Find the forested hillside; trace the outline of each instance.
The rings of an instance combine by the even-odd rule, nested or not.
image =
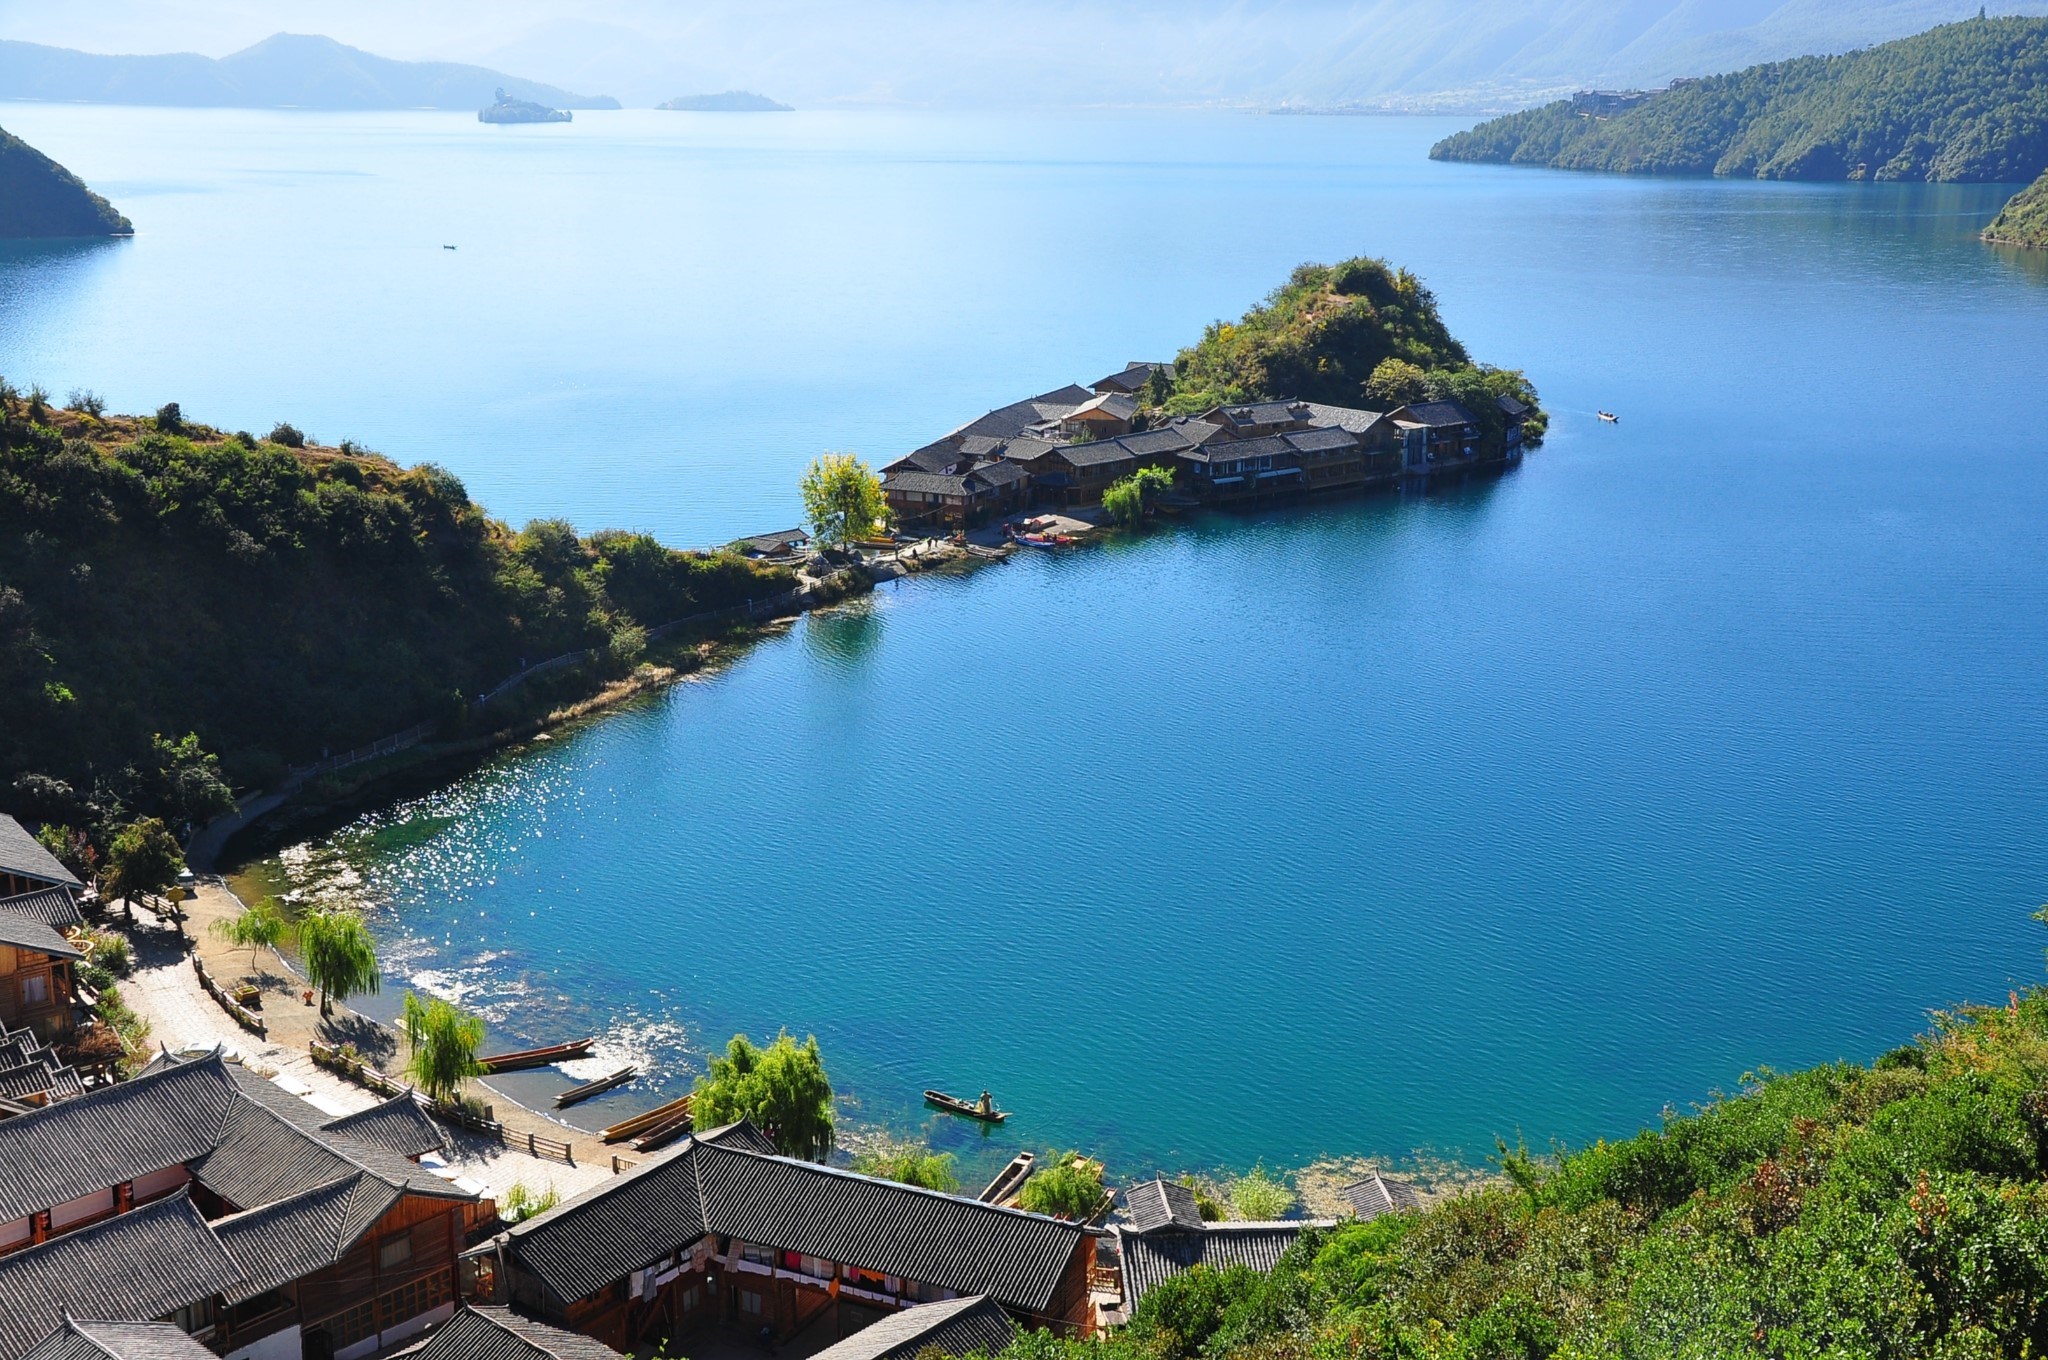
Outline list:
[[[2027,181],[2048,167],[2048,18],[1975,19],[1844,56],[1803,58],[1685,83],[1614,116],[1589,116],[1565,101],[1491,121],[1439,143],[1430,153],[1435,159],[1541,165],[1568,169],[1833,180]]]
[[[2012,199],[1994,220],[1984,234],[1986,239],[2001,244],[2015,245],[2035,249],[2048,249],[2048,171],[2040,179]]]
[[[0,128],[0,239],[82,237],[128,234],[132,229],[129,221],[67,169]]]
[[[1743,1092],[1631,1138],[1548,1159],[1503,1147],[1501,1181],[1425,1210],[1306,1233],[1270,1276],[1198,1268],[1148,1293],[1131,1325],[1108,1342],[1059,1342],[1038,1334],[1020,1339],[1000,1360],[1535,1360],[1798,1358],[1802,1360],[2014,1360],[2048,1351],[2048,996],[2034,989],[2000,1006],[1941,1017],[1937,1034],[1864,1066],[1845,1064],[1746,1078]]]
[[[453,475],[430,464],[405,469],[376,454],[310,447],[287,425],[260,439],[186,423],[174,405],[147,419],[92,416],[90,396],[60,412],[40,393],[20,394],[0,383],[0,715],[0,809],[39,819],[69,815],[45,805],[54,780],[80,796],[178,816],[172,767],[190,765],[151,740],[196,734],[198,748],[220,755],[234,784],[266,783],[294,764],[446,715],[527,663],[586,648],[615,669],[630,667],[646,644],[643,628],[789,589],[789,573],[761,571],[737,555],[674,552],[644,535],[608,531],[583,539],[564,521],[536,521],[517,533],[487,516]]]

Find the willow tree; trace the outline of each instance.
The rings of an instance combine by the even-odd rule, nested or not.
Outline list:
[[[291,936],[291,928],[274,897],[265,897],[246,907],[233,916],[214,921],[211,931],[231,945],[251,948],[251,973],[256,969],[258,952],[264,948],[275,949]]]
[[[1061,1156],[1053,1166],[1037,1172],[1027,1180],[1019,1197],[1019,1205],[1026,1210],[1079,1222],[1087,1221],[1101,1208],[1106,1193],[1099,1164],[1083,1158],[1075,1151]]]
[[[381,988],[381,974],[373,938],[360,914],[350,909],[330,908],[316,911],[302,921],[297,932],[307,978],[321,992],[321,1015],[332,1016],[332,1002],[363,994],[376,994]]]
[[[1154,466],[1142,468],[1105,488],[1102,505],[1115,522],[1127,528],[1136,528],[1141,524],[1148,505],[1155,496],[1173,489],[1174,474],[1170,468]]]
[[[695,1083],[693,1117],[697,1128],[722,1126],[746,1118],[758,1126],[784,1155],[822,1161],[831,1151],[834,1132],[833,1094],[814,1035],[800,1045],[784,1030],[764,1049],[741,1035],[733,1036],[724,1055],[711,1057],[709,1072]]]
[[[486,1071],[476,1056],[486,1034],[483,1020],[438,997],[423,1001],[415,992],[406,992],[401,1023],[410,1050],[405,1074],[436,1103],[452,1103],[461,1093],[463,1082]]]

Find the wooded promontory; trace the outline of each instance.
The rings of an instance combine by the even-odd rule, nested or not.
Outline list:
[[[104,198],[91,191],[77,176],[13,135],[0,128],[0,239],[98,237],[133,234],[131,223]]]

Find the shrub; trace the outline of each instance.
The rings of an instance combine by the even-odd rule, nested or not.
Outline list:
[[[559,1204],[560,1195],[551,1183],[540,1192],[533,1191],[522,1181],[515,1181],[498,1202],[499,1215],[507,1223],[516,1224],[545,1212]]]
[[[88,953],[93,963],[119,976],[127,976],[132,970],[133,957],[131,944],[125,936],[113,931],[93,931],[87,937]]]
[[[70,410],[97,419],[104,414],[106,404],[104,398],[90,389],[75,389],[67,395],[66,404]]]
[[[1280,1220],[1295,1203],[1295,1195],[1281,1179],[1269,1175],[1261,1165],[1256,1165],[1250,1173],[1232,1183],[1228,1197],[1231,1205],[1239,1217],[1248,1221],[1263,1222]]]
[[[887,1142],[860,1154],[855,1160],[854,1169],[865,1174],[937,1191],[950,1192],[958,1189],[961,1184],[953,1169],[954,1159],[951,1153],[938,1153],[923,1144],[905,1142]]]
[[[186,429],[179,402],[168,402],[158,408],[154,418],[157,429],[162,433],[174,435],[184,434]]]
[[[269,442],[285,447],[295,449],[303,448],[308,441],[306,436],[296,427],[286,422],[277,422],[267,436]]]
[[[1019,1197],[1020,1206],[1029,1211],[1079,1221],[1092,1217],[1102,1203],[1105,1194],[1099,1165],[1085,1160],[1076,1152],[1067,1152],[1051,1167],[1038,1171],[1027,1180]]]

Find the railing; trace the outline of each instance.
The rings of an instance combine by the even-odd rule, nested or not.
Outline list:
[[[649,629],[646,634],[651,641],[681,629],[743,619],[752,620],[781,614],[800,602],[801,590],[793,589],[777,595],[718,610],[705,612],[668,622]]]
[[[514,1132],[495,1119],[480,1115],[458,1104],[428,1101],[416,1088],[389,1077],[359,1055],[313,1040],[308,1047],[315,1063],[388,1098],[402,1094],[408,1095],[435,1119],[490,1138],[504,1146],[575,1166],[572,1143],[532,1133]]]
[[[203,989],[226,1010],[244,1028],[262,1037],[267,1037],[267,1023],[262,1017],[224,992],[206,968],[197,951],[192,954],[193,966]]]
[[[437,720],[428,720],[398,733],[377,740],[366,746],[328,757],[306,766],[290,768],[277,791],[286,792],[296,789],[315,776],[355,765],[417,745],[434,732],[440,724]]]

